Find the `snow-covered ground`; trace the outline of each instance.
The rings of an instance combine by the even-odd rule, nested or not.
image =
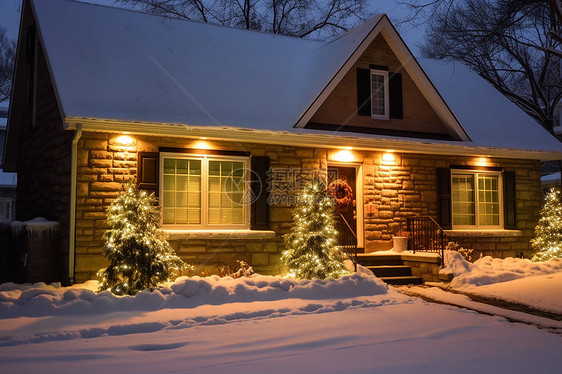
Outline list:
[[[259,276],[234,280],[229,278],[180,278],[175,283],[152,292],[145,291],[134,297],[116,297],[106,292],[94,293],[97,283],[93,282],[66,288],[43,285],[23,285],[5,284],[0,286],[0,372],[5,373],[222,373],[362,373],[558,373],[562,363],[560,352],[562,337],[544,329],[508,321],[502,317],[484,315],[450,306],[433,304],[401,294],[368,274],[352,274],[339,280],[311,281]]]
[[[446,251],[445,256],[447,268],[443,271],[452,272],[455,276],[449,287],[461,291],[490,298],[502,300],[526,305],[533,308],[555,313],[562,314],[562,259],[554,258],[542,263],[532,262],[528,259],[510,258],[502,259],[486,256],[472,263],[467,262],[455,251]]]

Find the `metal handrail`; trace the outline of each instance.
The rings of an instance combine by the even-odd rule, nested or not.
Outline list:
[[[433,218],[429,216],[424,216],[420,217],[411,217],[407,218],[407,231],[411,234],[408,243],[409,248],[414,253],[416,251],[435,252],[440,254],[441,258],[441,265],[444,265],[444,251],[447,234]]]
[[[345,217],[341,213],[337,213],[342,221],[336,220],[336,222],[343,222],[344,225],[337,225],[342,227],[338,227],[338,246],[344,250],[350,258],[354,264],[355,271],[357,271],[357,235],[351,227]],[[346,230],[342,230],[345,228]]]

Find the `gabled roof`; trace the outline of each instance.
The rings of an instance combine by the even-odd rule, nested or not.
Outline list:
[[[470,139],[463,128],[426,75],[391,23],[386,15],[379,15],[346,33],[333,41],[323,44],[316,53],[317,61],[330,61],[334,64],[340,64],[339,69],[335,72],[331,69],[327,76],[318,77],[318,82],[326,82],[326,78],[330,79],[328,83],[324,83],[323,88],[307,110],[299,120],[295,127],[304,127],[323,102],[379,34],[383,36],[404,69],[412,78],[453,138],[461,139],[466,141]]]
[[[461,139],[468,140],[466,134],[425,76],[385,15],[379,15],[330,42],[314,41],[181,20],[164,18],[127,10],[63,0],[33,0],[34,8],[65,116],[72,117],[105,118],[149,122],[178,123],[193,125],[224,125],[248,128],[286,130],[292,127],[303,127],[325,97],[378,34],[382,33],[389,39],[407,70],[413,70],[419,82],[426,86],[425,92],[446,126]]]
[[[421,152],[491,154],[545,159],[562,157],[562,144],[475,74],[450,64],[414,58],[385,15],[377,16],[331,42],[314,41],[230,28],[204,23],[160,17],[133,11],[66,0],[31,0],[34,13],[63,118],[70,127],[80,123],[99,129],[132,127],[134,131],[173,132],[189,135],[212,133],[219,137],[254,137],[255,141],[293,141],[297,135],[310,145],[312,140],[334,145],[344,142],[363,148],[383,147]],[[449,131],[464,141],[424,140],[364,134],[346,133],[341,136],[333,132],[301,128],[373,38],[379,34],[383,36]]]

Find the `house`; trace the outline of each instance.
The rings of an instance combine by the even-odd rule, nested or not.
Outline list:
[[[60,222],[67,273],[60,276],[67,282],[88,280],[107,264],[102,252],[106,209],[128,180],[135,177],[140,187],[155,192],[162,207],[162,230],[180,257],[208,273],[230,260],[246,260],[260,273],[283,273],[279,255],[284,249],[283,236],[291,226],[291,208],[300,186],[315,175],[327,176],[338,203],[338,218],[356,239],[355,245],[367,252],[390,250],[392,234],[405,227],[409,218],[430,216],[445,230],[449,239],[498,257],[532,254],[529,244],[541,205],[540,162],[562,158],[562,144],[496,91],[462,66],[415,58],[385,15],[380,15],[329,42],[312,41],[176,19],[67,0],[24,0],[13,93],[9,114],[4,169],[19,173],[17,219],[26,220],[38,216]]]
[[[16,174],[12,173],[7,173],[2,171],[3,159],[3,148],[6,135],[6,130],[8,111],[8,107],[0,106],[0,220],[11,220],[15,217],[16,195],[16,185],[17,181]]]

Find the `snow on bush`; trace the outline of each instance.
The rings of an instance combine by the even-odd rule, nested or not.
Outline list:
[[[235,279],[229,277],[221,278],[217,276],[203,277],[180,277],[173,283],[153,291],[145,290],[134,296],[117,296],[107,291],[96,294],[97,282],[93,281],[70,287],[59,287],[42,283],[31,285],[19,285],[11,283],[0,284],[0,315],[4,318],[15,316],[37,316],[105,313],[119,311],[144,310],[157,310],[167,308],[191,308],[206,304],[218,305],[228,303],[241,302],[268,301],[292,298],[311,299],[315,300],[377,295],[387,293],[388,288],[385,283],[372,275],[353,273],[337,280],[330,278],[326,279],[298,280],[287,278],[257,275]]]
[[[452,281],[450,286],[454,288],[473,286],[479,286],[496,283],[509,281],[520,278],[539,275],[549,274],[562,271],[562,259],[557,258],[553,258],[546,262],[540,263],[533,262],[527,259],[511,258],[501,259],[488,256],[482,258],[472,263],[467,262],[459,253],[451,251],[445,251],[445,263],[449,271],[453,273],[455,277]]]

